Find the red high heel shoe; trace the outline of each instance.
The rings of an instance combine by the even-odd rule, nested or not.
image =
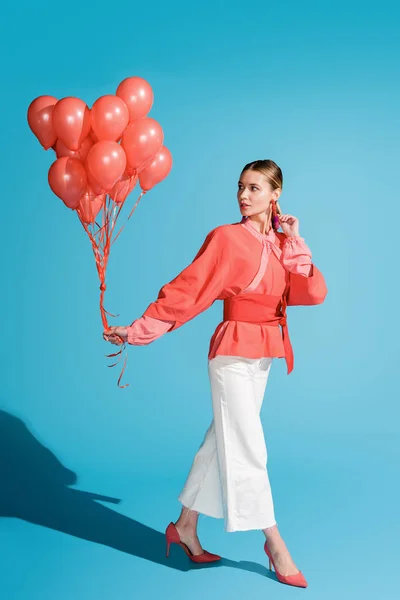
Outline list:
[[[180,540],[179,534],[173,522],[171,522],[168,526],[166,530],[166,537],[167,545],[166,556],[169,557],[169,549],[171,543],[177,543],[184,549],[186,553],[193,562],[200,563],[205,563],[217,561],[221,559],[220,555],[213,554],[206,551],[199,555],[194,555],[190,550],[187,545]]]
[[[266,541],[265,540],[264,549],[269,558],[269,570],[272,571],[271,564],[273,565],[276,573],[277,579],[282,583],[294,586],[302,587],[306,588],[308,584],[300,570],[298,573],[290,575],[283,575],[277,570]]]

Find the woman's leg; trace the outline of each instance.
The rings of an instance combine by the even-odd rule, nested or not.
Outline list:
[[[226,531],[241,531],[253,529],[262,529],[276,525],[271,489],[266,467],[267,459],[267,452],[260,415],[261,408],[272,361],[270,358],[254,359],[219,355],[209,362],[209,372],[211,384],[216,441],[217,454],[222,490],[225,525]]]
[[[276,566],[279,572],[283,575],[289,575],[296,574],[298,570],[287,548],[285,543],[280,534],[277,525],[263,529],[263,532],[267,541],[269,550],[270,550]]]
[[[223,518],[221,488],[217,460],[214,421],[212,421],[195,456],[189,473],[183,488],[178,498],[183,506],[179,517],[175,524],[182,541],[186,543],[194,554],[200,554],[203,550],[197,536],[197,525],[199,513],[218,518]]]
[[[201,554],[203,550],[197,535],[197,526],[199,513],[218,518],[223,518],[221,489],[216,452],[216,442],[214,421],[212,421],[195,456],[189,473],[183,488],[178,498],[182,505],[181,513],[175,524],[182,541],[187,544],[193,554]]]
[[[181,514],[175,524],[175,526],[182,542],[186,544],[194,555],[198,555],[202,553],[203,549],[197,536],[197,525],[199,513],[191,510],[184,506],[182,506]]]
[[[203,441],[195,457],[188,477],[179,498],[183,505],[180,517],[175,523],[183,541],[188,544],[193,553],[198,554],[203,551],[196,533],[199,512],[218,518],[229,515],[228,506],[222,497],[227,495],[221,490],[222,480],[220,475],[215,424],[213,419],[206,433]],[[278,530],[273,513],[272,495],[269,490],[270,524],[266,527],[261,527],[267,540],[278,570],[285,575],[293,574],[298,571]],[[272,360],[266,358],[262,359],[244,359],[251,368],[247,373],[246,379],[252,382],[253,413],[259,416],[262,405]],[[213,409],[214,407],[214,395],[221,399],[221,388],[219,383],[215,384],[217,378],[217,368],[209,370],[213,391]],[[232,366],[232,357],[220,357],[218,366],[219,375],[223,364]],[[221,461],[223,468],[225,455],[224,450],[225,444],[220,441],[219,446],[222,457]],[[226,530],[231,531],[237,530],[227,527],[228,518],[226,518]],[[217,414],[223,414],[221,410],[217,407]],[[265,463],[267,459],[267,452],[265,447]],[[222,419],[218,427],[221,430]],[[247,371],[242,369],[242,375]],[[226,467],[223,472],[228,473]],[[227,488],[227,483],[222,487]],[[215,362],[213,366],[217,367]]]
[[[216,518],[223,518],[223,513],[221,487],[218,464],[214,421],[213,419],[193,460],[190,471],[183,488],[178,498],[184,507],[188,508],[192,511]]]
[[[215,429],[213,419],[196,454],[192,463],[191,468],[183,488],[178,498],[182,505],[181,513],[175,524],[182,541],[187,544],[193,554],[201,554],[203,550],[197,535],[198,513],[217,518],[223,518],[221,487],[217,458]]]

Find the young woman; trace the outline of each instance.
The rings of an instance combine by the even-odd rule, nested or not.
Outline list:
[[[289,374],[293,368],[293,353],[287,329],[286,310],[287,305],[309,305],[322,303],[327,293],[324,277],[311,260],[311,252],[299,234],[299,222],[296,217],[281,213],[278,200],[282,190],[283,181],[281,169],[271,160],[258,160],[245,166],[240,176],[237,197],[242,219],[236,223],[218,226],[209,233],[192,263],[160,290],[156,301],[150,304],[141,318],[136,320],[128,327],[112,327],[102,334],[105,340],[118,345],[125,342],[135,345],[149,344],[168,331],[175,330],[209,307],[217,299],[224,300],[224,319],[217,327],[211,339],[208,358],[208,369],[211,386],[213,418],[194,460],[179,499],[182,504],[181,514],[175,523],[171,522],[166,529],[167,553],[171,542],[179,543],[194,562],[208,562],[219,560],[220,556],[204,551],[197,536],[198,513],[224,519],[226,532],[261,529],[266,537],[264,548],[281,582],[302,587],[308,586],[305,578],[295,565],[277,528],[270,484],[266,467],[267,452],[260,415],[260,411],[273,358],[285,358]]]

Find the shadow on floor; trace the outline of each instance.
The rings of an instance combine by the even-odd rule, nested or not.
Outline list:
[[[96,543],[105,545],[123,552],[182,571],[227,567],[247,570],[276,580],[276,576],[265,567],[256,563],[245,561],[238,562],[223,558],[218,562],[207,565],[199,565],[192,563],[181,548],[172,543],[169,558],[166,557],[166,543],[164,534],[98,503],[97,500],[117,504],[121,500],[98,494],[71,488],[77,481],[77,474],[64,467],[52,452],[38,441],[21,419],[0,409],[0,517],[13,517]]]

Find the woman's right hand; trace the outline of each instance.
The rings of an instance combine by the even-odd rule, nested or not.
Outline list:
[[[127,342],[127,333],[128,327],[124,326],[114,326],[109,328],[103,332],[103,340],[110,342],[115,345],[121,346],[122,344]]]

